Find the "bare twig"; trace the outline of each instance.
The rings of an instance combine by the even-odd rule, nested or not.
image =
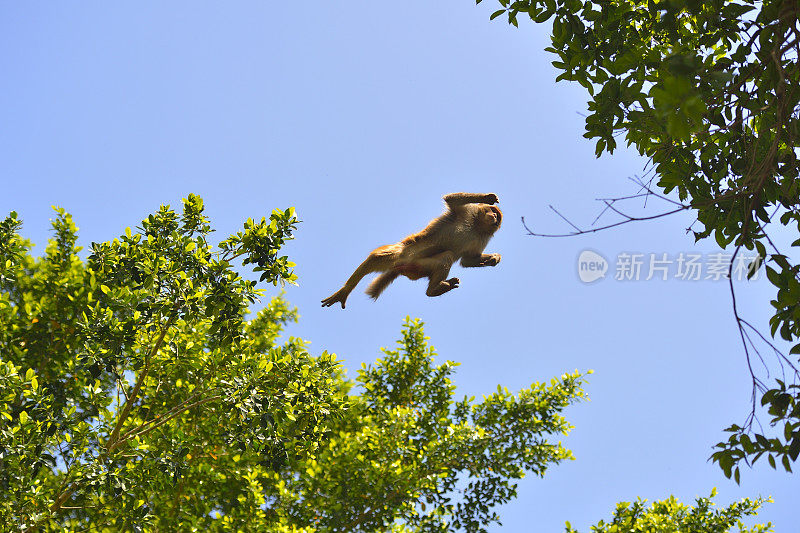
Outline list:
[[[636,194],[616,197],[595,199],[605,205],[593,221],[592,226],[597,222],[604,213],[610,210],[621,216],[624,220],[602,226],[585,229],[575,224],[553,206],[549,205],[550,209],[576,231],[568,233],[554,234],[535,233],[526,223],[523,216],[521,220],[524,228],[530,236],[555,238],[568,237],[598,232],[629,223],[657,219],[690,209],[690,205],[684,204],[652,190],[649,184],[652,178],[646,184],[640,177],[628,178],[639,186],[640,190]],[[645,198],[645,206],[647,199],[651,196],[672,204],[679,207],[675,209],[649,216],[637,216],[629,215],[613,204],[641,198]],[[653,171],[649,170],[646,174]]]
[[[673,210],[646,217],[634,217],[630,216],[624,220],[614,223],[599,227],[587,229],[581,229],[568,221],[571,226],[577,229],[575,232],[560,234],[543,234],[534,232],[529,228],[525,222],[525,218],[521,217],[523,226],[530,236],[554,238],[569,237],[598,232],[633,222],[637,222],[651,220],[668,216],[689,209],[691,206],[684,206]],[[559,213],[562,218],[566,218]]]

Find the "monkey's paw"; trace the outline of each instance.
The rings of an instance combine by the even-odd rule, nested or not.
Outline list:
[[[501,260],[501,254],[497,253],[495,253],[481,263],[485,266],[496,266]]]
[[[499,199],[496,193],[490,193],[484,196],[484,203],[488,204],[493,205],[499,202]]]
[[[341,308],[344,309],[345,307],[345,303],[347,298],[347,294],[342,295],[339,291],[333,295],[321,301],[322,307],[329,307],[333,305],[338,302],[341,304]]]
[[[460,282],[459,278],[454,277],[447,280],[446,281],[450,286],[451,290],[456,288],[458,287]]]

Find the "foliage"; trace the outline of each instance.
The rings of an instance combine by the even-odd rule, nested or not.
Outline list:
[[[81,259],[73,219],[60,208],[53,223],[54,235],[41,259],[30,256],[30,243],[19,236],[20,222],[14,212],[0,224],[0,527],[17,531],[337,531],[395,530],[436,531],[480,531],[497,518],[493,508],[515,496],[515,482],[527,471],[542,476],[548,466],[572,457],[569,451],[549,439],[570,429],[560,411],[584,396],[578,373],[510,395],[504,388],[478,402],[453,400],[454,388],[449,378],[456,363],[434,364],[419,322],[408,322],[398,350],[390,351],[373,367],[362,369],[356,382],[347,381],[333,354],[310,355],[300,338],[277,344],[283,326],[298,316],[279,296],[250,318],[248,308],[262,293],[231,264],[237,256],[266,282],[294,281],[290,261],[277,254],[297,223],[293,210],[274,211],[268,220],[248,221],[243,231],[223,241],[215,251],[209,242],[211,231],[200,197],[189,195],[180,215],[166,206],[111,242],[93,243],[87,259]]]
[[[476,404],[473,397],[456,402],[450,377],[458,363],[434,364],[435,352],[425,342],[421,321],[407,321],[397,350],[384,350],[385,357],[361,369],[356,383],[361,390],[347,416],[336,422],[335,435],[321,452],[295,473],[275,473],[275,500],[281,502],[280,511],[290,517],[292,523],[313,524],[322,531],[484,531],[488,524],[500,521],[494,507],[516,496],[516,481],[529,472],[542,477],[548,466],[573,457],[560,443],[549,442],[551,434],[566,434],[571,427],[560,413],[566,406],[584,397],[580,373],[566,374],[548,384],[536,383],[514,395],[502,387]]]
[[[166,206],[144,220],[139,231],[130,231],[109,243],[93,243],[85,264],[78,256],[76,229],[69,214],[58,208],[53,237],[42,259],[29,256],[30,244],[18,236],[19,221],[13,212],[0,226],[1,275],[0,292],[0,517],[17,530],[57,531],[90,526],[121,531],[153,520],[170,531],[169,523],[202,524],[213,511],[229,514],[251,494],[248,477],[254,464],[273,470],[283,469],[315,451],[328,432],[326,421],[343,410],[345,399],[338,380],[339,369],[332,355],[310,356],[299,339],[279,347],[274,344],[281,325],[295,316],[280,299],[246,322],[247,307],[263,292],[233,269],[232,259],[240,256],[269,282],[293,281],[292,264],[276,252],[291,235],[297,221],[292,210],[273,212],[269,220],[247,221],[244,231],[222,242],[217,253],[208,244],[210,230],[201,199],[190,194],[180,215]]]
[[[740,533],[765,533],[773,530],[771,524],[748,527],[744,526],[741,519],[748,516],[754,516],[765,501],[771,501],[759,498],[755,500],[744,499],[721,510],[715,509],[712,500],[716,494],[716,490],[712,490],[710,498],[698,498],[694,507],[679,503],[672,495],[666,500],[654,502],[650,507],[646,507],[646,500],[638,499],[635,503],[622,502],[618,504],[613,519],[608,523],[601,521],[590,529],[598,533],[628,533],[645,532],[649,533],[702,532],[727,533],[735,526]],[[579,533],[567,522],[566,533]]]
[[[712,236],[721,247],[733,246],[732,264],[741,248],[754,249],[767,261],[767,276],[776,289],[775,314],[770,320],[771,333],[794,344],[790,354],[800,354],[800,264],[778,249],[769,233],[786,226],[791,236],[800,228],[800,191],[798,153],[800,86],[800,4],[793,0],[715,0],[704,2],[697,0],[499,0],[501,7],[490,18],[504,15],[516,27],[520,13],[539,23],[552,20],[552,45],[546,49],[556,55],[557,80],[577,81],[591,94],[584,137],[596,139],[596,155],[615,150],[618,134],[650,160],[657,184],[665,194],[674,191],[696,214],[700,229],[694,233],[697,240]],[[776,381],[769,388],[754,371],[750,359],[759,354],[756,343],[760,334],[738,314],[733,286],[734,310],[754,383],[753,415],[757,391],[779,431],[771,438],[753,430],[752,415],[744,426],[728,427],[731,437],[711,456],[728,476],[739,477],[738,462],[753,462],[765,454],[773,467],[778,459],[787,471],[800,454],[800,392],[796,359],[776,355],[795,383]],[[800,247],[800,238],[790,245]]]

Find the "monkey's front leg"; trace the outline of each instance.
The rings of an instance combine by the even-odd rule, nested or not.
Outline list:
[[[474,267],[495,266],[501,261],[501,255],[497,253],[491,254],[477,254],[464,256],[461,261],[461,265],[464,267]]]
[[[446,203],[450,208],[471,203],[483,203],[492,205],[499,202],[498,196],[494,193],[467,193],[461,192],[459,193],[451,193],[444,196],[443,199]]]

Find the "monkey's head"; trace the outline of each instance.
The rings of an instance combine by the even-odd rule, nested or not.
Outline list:
[[[500,227],[502,220],[502,213],[500,209],[493,205],[483,205],[478,217],[480,225],[489,233],[494,233]]]

